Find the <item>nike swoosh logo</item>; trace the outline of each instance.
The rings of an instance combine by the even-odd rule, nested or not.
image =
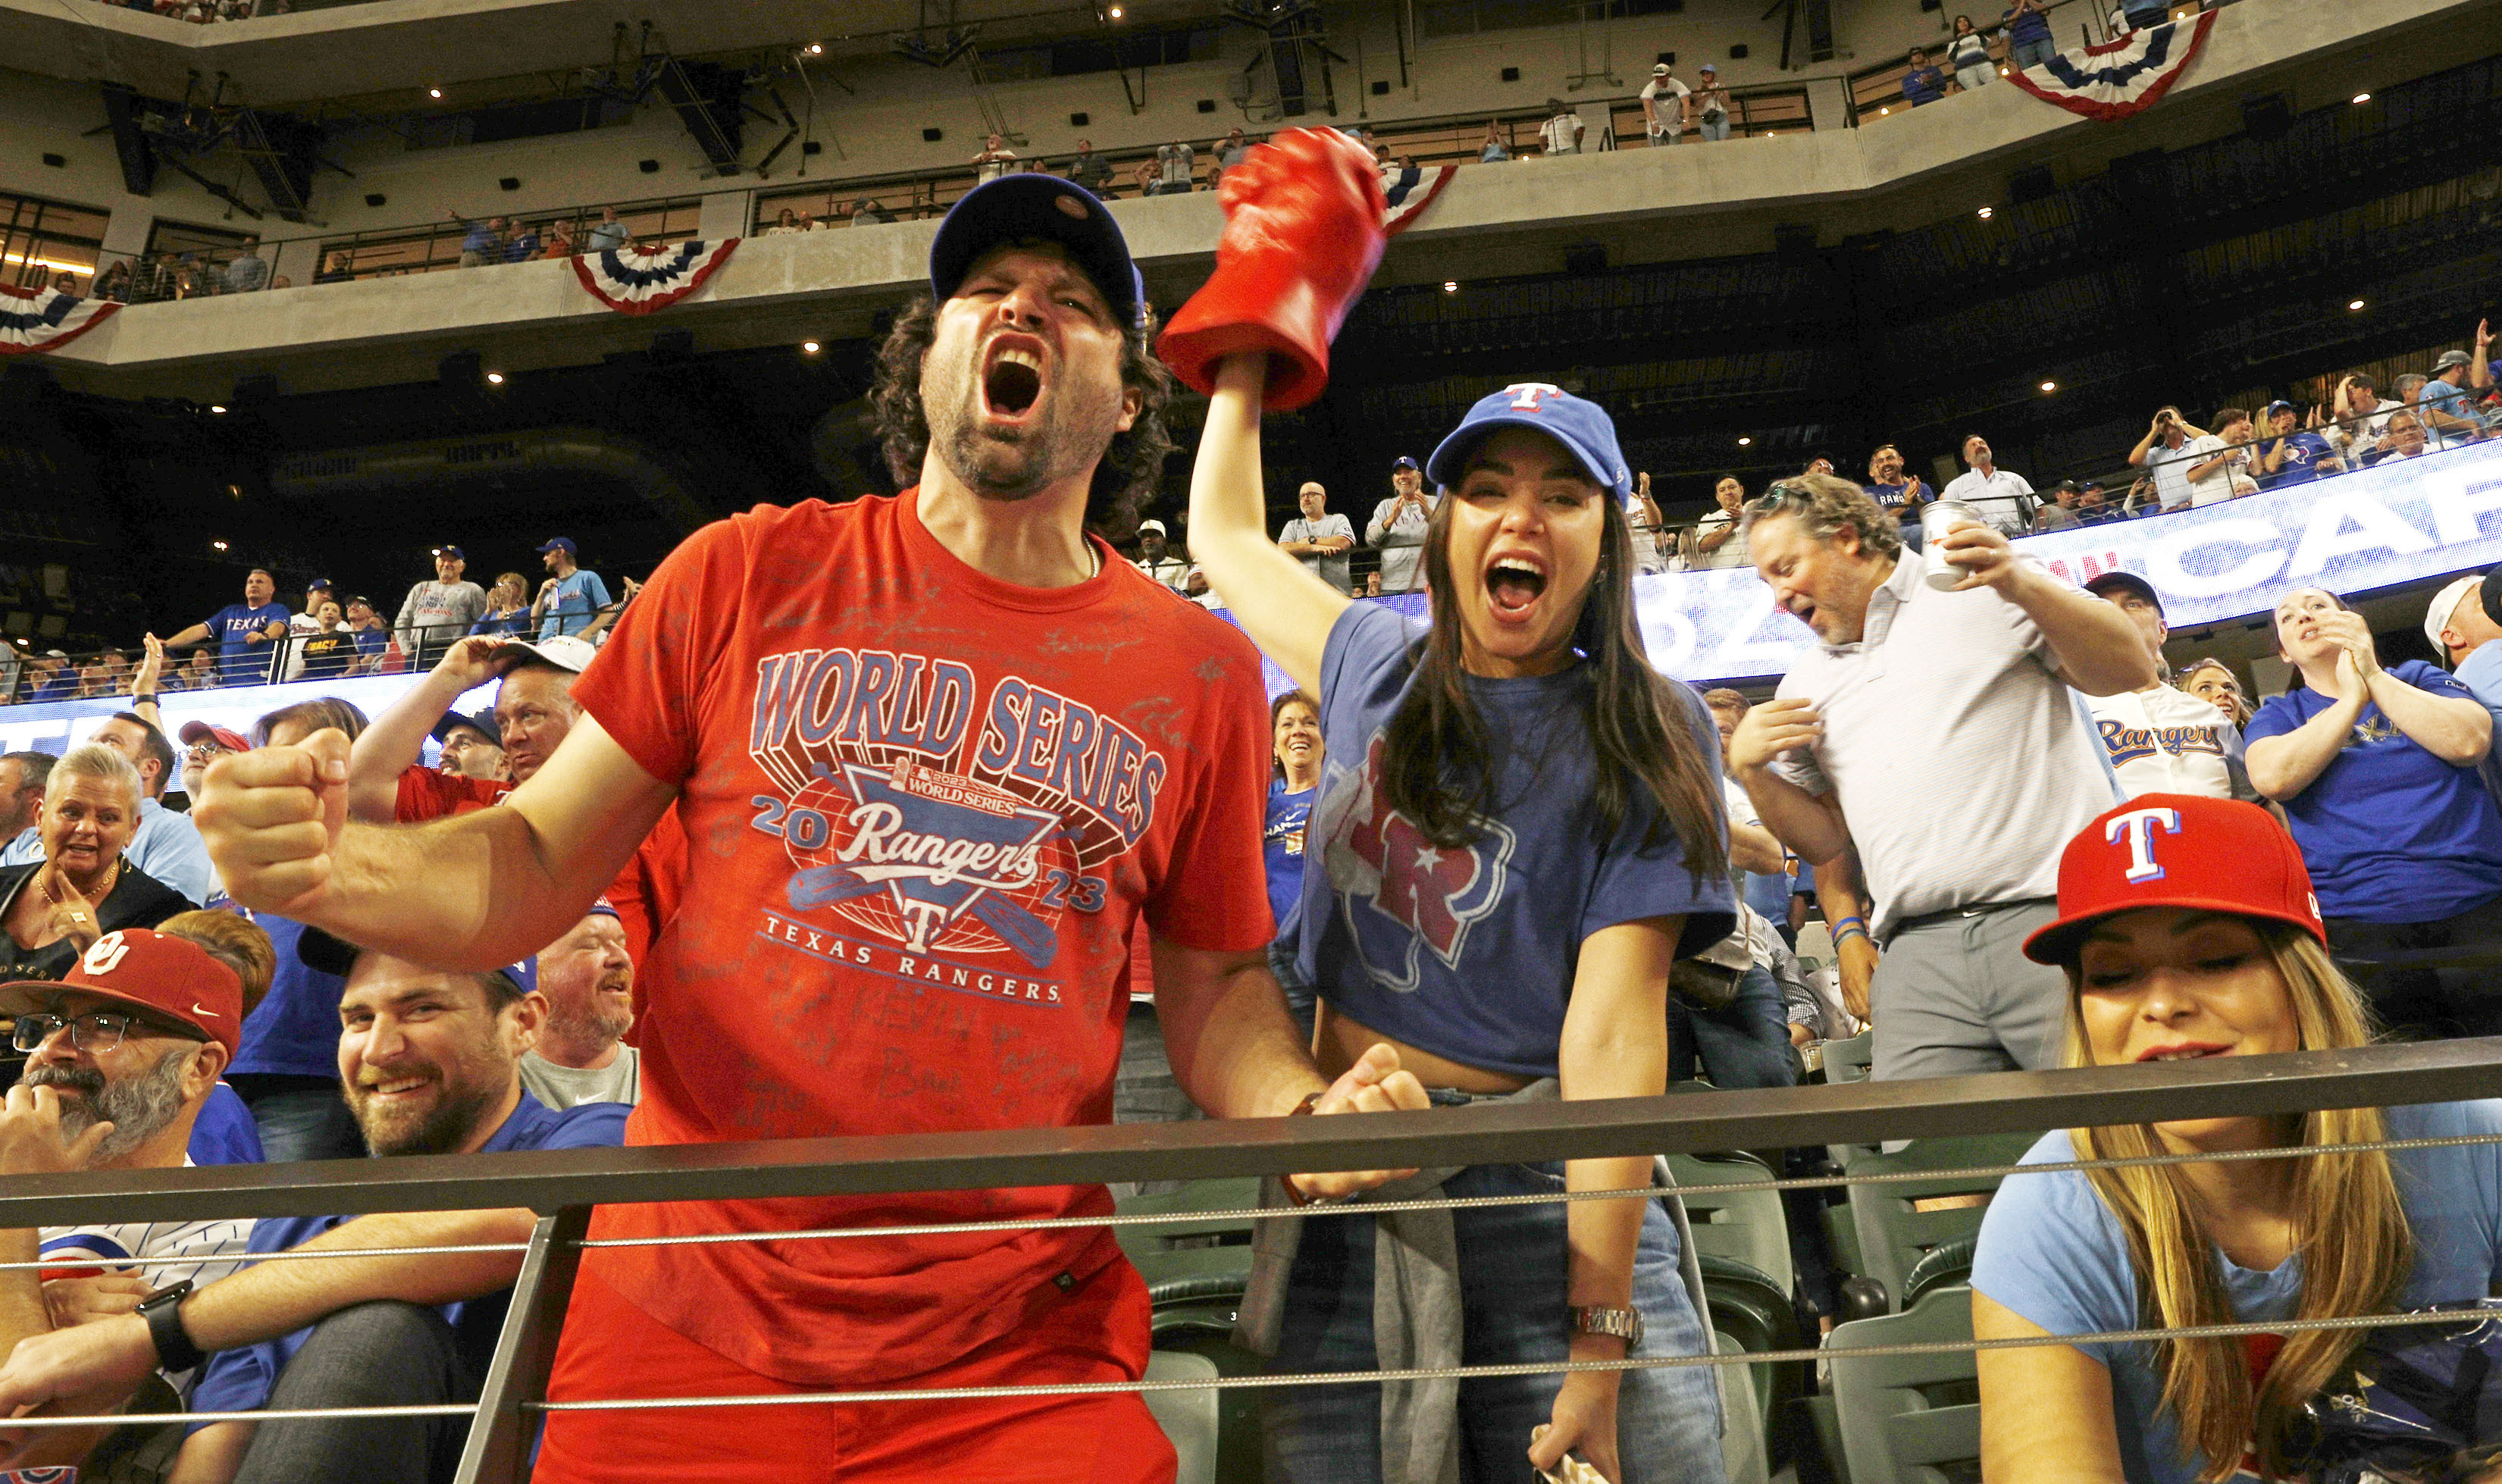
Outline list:
[[[195,1002],[191,1009],[191,1013],[195,1015],[207,1016],[211,1018],[220,1018],[217,1013]]]

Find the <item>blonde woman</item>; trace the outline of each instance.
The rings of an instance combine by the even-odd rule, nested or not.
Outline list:
[[[1973,1270],[1973,1330],[1982,1339],[2367,1315],[2483,1298],[2502,1275],[2502,1155],[2491,1145],[2019,1175],[2006,1181],[1985,1217]],[[2070,983],[2069,1065],[2089,1065],[2359,1047],[2373,1038],[2359,995],[2332,964],[2300,851],[2258,806],[2222,799],[2152,793],[2105,814],[2067,845],[2060,867],[2058,919],[2026,942],[2028,957],[2063,967]],[[1979,1354],[1983,1476],[1994,1484],[2182,1484],[2228,1479],[2245,1468],[2282,1478],[2302,1463],[2286,1457],[2288,1426],[2304,1400],[2336,1376],[2363,1332],[2312,1330],[2282,1337],[2047,1346]],[[2502,1102],[2485,1101],[2055,1130],[2031,1150],[2026,1163],[2283,1148],[2502,1131]]]
[[[517,635],[527,637],[534,625],[529,609],[530,598],[526,581],[521,573],[509,571],[500,575],[488,595],[488,613],[468,630],[474,635]]]

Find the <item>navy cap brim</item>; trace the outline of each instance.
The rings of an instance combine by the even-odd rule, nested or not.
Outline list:
[[[1492,431],[1503,426],[1522,426],[1548,436],[1566,449],[1595,484],[1622,497],[1630,492],[1630,480],[1619,482],[1606,460],[1564,432],[1552,419],[1528,411],[1515,413],[1502,412],[1470,420],[1439,443],[1426,462],[1425,473],[1441,489],[1457,485],[1465,471],[1466,455]]]
[[[2155,605],[2159,613],[2164,609],[2160,595],[2147,580],[2131,572],[2115,570],[2097,575],[2083,585],[2085,591],[2101,596],[2107,588],[2119,588],[2134,592]]]
[[[1142,285],[1124,237],[1103,202],[1076,184],[1055,176],[1022,171],[979,185],[953,204],[932,241],[930,263],[931,290],[936,301],[951,299],[975,262],[993,249],[1022,240],[1060,244],[1094,283],[1117,317],[1126,323],[1138,320],[1145,301]]]
[[[2481,603],[2488,619],[2497,625],[2502,625],[2502,564],[2497,564],[2483,575],[2481,586]]]
[[[455,728],[464,726],[476,731],[499,748],[501,747],[500,731],[490,712],[482,710],[474,716],[462,714],[456,711],[447,711],[430,729],[430,734],[439,742],[446,741]]]

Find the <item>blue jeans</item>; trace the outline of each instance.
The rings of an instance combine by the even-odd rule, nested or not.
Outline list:
[[[322,1085],[320,1078],[241,1075],[229,1078],[253,1113],[267,1163],[365,1158],[368,1154],[361,1132],[335,1081]]]
[[[1454,1211],[1465,1326],[1462,1360],[1469,1365],[1559,1362],[1568,1359],[1566,1205],[1556,1203]],[[1372,1331],[1372,1222],[1358,1214],[1307,1219],[1286,1303],[1275,1372],[1360,1370],[1377,1366]],[[1724,1474],[1717,1387],[1710,1367],[1624,1371],[1618,1399],[1618,1442],[1626,1484],[1721,1484]],[[1268,1479],[1286,1484],[1379,1484],[1379,1389],[1370,1384],[1283,1389],[1269,1394],[1264,1415]],[[1530,1477],[1526,1455],[1533,1428],[1550,1421],[1561,1374],[1468,1379],[1460,1390],[1461,1476],[1465,1484],[1510,1484]],[[1665,1205],[1647,1203],[1634,1271],[1634,1296],[1647,1328],[1640,1355],[1704,1354],[1707,1339],[1679,1275],[1678,1238]],[[1471,1166],[1444,1184],[1454,1197],[1561,1191],[1564,1167],[1554,1164]],[[1466,1099],[1437,1093],[1437,1102]]]
[[[2059,53],[2056,44],[2050,41],[2016,42],[2011,49],[2011,62],[2018,70],[2025,70],[2046,63]]]
[[[1669,1074],[1674,1081],[1693,1080],[1699,1068],[1717,1089],[1728,1090],[1796,1086],[1799,1066],[1789,1043],[1784,995],[1769,970],[1759,965],[1746,971],[1740,979],[1736,998],[1719,1010],[1694,1009],[1672,994],[1667,1004],[1670,1040]]]
[[[1731,120],[1725,113],[1715,121],[1707,116],[1698,120],[1697,127],[1700,138],[1707,142],[1724,141],[1731,136]]]

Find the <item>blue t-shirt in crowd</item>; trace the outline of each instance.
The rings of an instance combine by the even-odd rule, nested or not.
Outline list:
[[[2286,488],[2321,478],[2317,464],[2334,452],[2322,434],[2309,430],[2298,430],[2286,436],[2287,452],[2278,472],[2262,478],[2260,482],[2267,489]]]
[[[2502,743],[2502,642],[2489,641],[2470,653],[2457,666],[2454,678],[2492,714],[2495,740]],[[2502,806],[2502,746],[2490,749],[2479,771],[2489,794],[2494,796],[2498,806]]]
[[[497,239],[490,222],[485,219],[464,223],[465,229],[462,245],[463,252],[490,254],[496,251]]]
[[[2419,394],[2419,408],[2429,411],[2436,411],[2452,418],[2473,421],[2474,394],[2463,386],[2454,386],[2446,381],[2436,379],[2425,384]]]
[[[561,1111],[549,1110],[524,1090],[516,1108],[479,1153],[620,1147],[630,1106],[619,1103],[587,1103]],[[265,1407],[278,1377],[312,1333],[309,1327],[269,1341],[216,1353],[204,1364],[190,1400],[193,1411],[231,1412]],[[438,1310],[454,1329],[456,1349],[483,1376],[509,1305],[510,1288],[478,1298],[440,1305]],[[257,1220],[248,1244],[250,1253],[270,1253],[293,1249],[354,1218],[345,1216]]]
[[[2365,704],[2340,753],[2308,787],[2283,805],[2324,915],[2383,923],[2420,923],[2446,919],[2502,896],[2502,815],[2473,766],[2452,766],[2399,730],[2375,704]],[[2244,730],[2246,746],[2293,731],[2335,703],[2306,687],[2266,701]],[[2458,679],[2423,661],[2408,660],[2386,667],[2391,676],[2436,697],[2474,699]]]
[[[279,641],[265,640],[255,643],[246,636],[265,630],[274,623],[284,628],[291,615],[284,605],[274,601],[254,608],[239,603],[227,605],[206,621],[206,627],[219,646],[220,681],[228,685],[267,682],[273,658],[281,648]]]
[[[2014,46],[2052,42],[2053,36],[2046,17],[2038,10],[2015,11],[2011,10],[2002,17],[2002,27],[2008,31],[2011,44]]]
[[[1914,106],[1943,101],[1944,79],[1939,69],[1933,66],[1910,70],[1902,80],[1902,93]]]
[[[274,1074],[337,1078],[338,1072],[339,1009],[345,979],[306,966],[296,951],[305,928],[303,924],[270,914],[253,912],[245,914],[269,934],[277,961],[268,992],[245,1021],[239,1053],[229,1070],[239,1074]]]
[[[349,630],[359,658],[365,660],[368,672],[387,654],[391,638],[390,630],[380,626]]]
[[[544,616],[538,634],[540,639],[579,633],[590,625],[598,609],[605,607],[610,600],[603,582],[595,572],[579,567],[573,574],[557,580],[554,598]]]
[[[2080,1171],[2015,1175],[2005,1179],[1984,1216],[1972,1272],[1973,1288],[2054,1335],[2128,1330],[2141,1326],[2137,1278],[2123,1230]],[[2410,1309],[2483,1298],[2502,1277],[2502,1144],[2389,1152],[2403,1211],[2415,1237],[2415,1259],[2397,1307]],[[2194,1484],[2198,1462],[2183,1456],[2172,1416],[2156,1411],[2161,1390],[2151,1344],[2089,1344],[2077,1347],[2110,1371],[2117,1440],[2128,1484]],[[2297,1252],[2272,1272],[2242,1269],[2217,1250],[2235,1322],[2262,1322],[2290,1318],[2299,1300],[2303,1260]],[[2392,1107],[2385,1111],[2388,1136],[2397,1139],[2502,1133],[2502,1100]],[[2025,1157],[2024,1164],[2063,1163],[2076,1157],[2066,1130],[2046,1134]]]
[[[1560,1035],[1582,940],[1610,926],[1657,916],[1684,915],[1683,952],[1697,952],[1733,929],[1735,893],[1725,870],[1695,879],[1664,821],[1659,843],[1643,847],[1658,805],[1640,789],[1613,837],[1602,837],[1591,796],[1595,759],[1583,729],[1583,699],[1592,682],[1585,663],[1546,677],[1466,680],[1492,737],[1497,759],[1495,817],[1472,846],[1435,848],[1381,799],[1385,732],[1415,673],[1409,648],[1422,637],[1392,609],[1356,602],[1333,625],[1322,659],[1320,708],[1328,759],[1310,824],[1297,950],[1301,974],[1336,1007],[1369,1028],[1467,1065],[1531,1077],[1556,1075]],[[1710,780],[1720,772],[1718,738],[1710,717],[1684,687],[1674,687]]]
[[[532,621],[527,609],[524,608],[502,616],[490,615],[477,621],[468,631],[474,635],[498,636],[516,635],[527,636],[532,626]]]
[[[1283,927],[1301,896],[1303,873],[1306,826],[1316,793],[1316,787],[1289,793],[1282,779],[1274,779],[1268,793],[1263,842],[1266,876],[1274,920]]]
[[[239,1095],[222,1080],[214,1086],[195,1119],[186,1151],[193,1164],[203,1166],[264,1163],[265,1156],[254,1118]]]

